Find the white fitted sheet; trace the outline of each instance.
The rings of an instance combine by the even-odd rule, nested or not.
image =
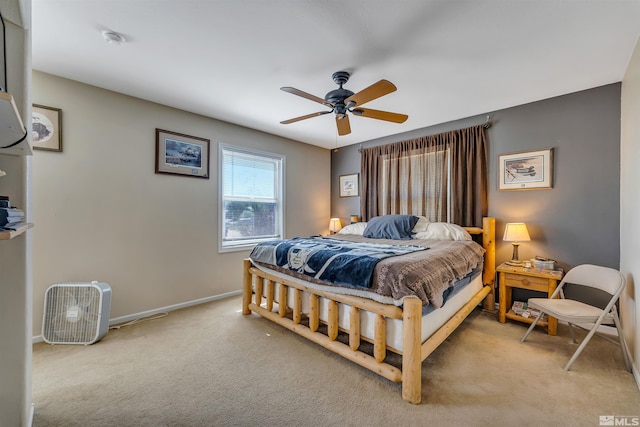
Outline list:
[[[447,300],[443,307],[433,310],[422,316],[422,333],[421,342],[425,341],[444,324],[463,306],[483,288],[482,273],[479,273],[465,286],[455,291]],[[403,348],[403,340],[402,319],[386,319],[386,343],[389,348],[402,352]],[[370,340],[374,340],[374,331],[375,313],[360,310],[361,336]],[[338,322],[340,328],[348,330],[350,323],[350,305],[338,302]],[[321,320],[326,321],[328,317],[328,300],[320,296],[319,303],[319,316]],[[258,265],[259,269],[266,271],[275,276],[285,278],[289,281],[298,282],[303,285],[308,286],[306,282]],[[303,290],[302,303],[302,313],[309,314],[309,293]],[[275,298],[273,311],[278,312],[278,297],[280,284],[276,282]],[[287,301],[293,301],[294,289],[289,287]],[[267,302],[263,301],[263,307]]]

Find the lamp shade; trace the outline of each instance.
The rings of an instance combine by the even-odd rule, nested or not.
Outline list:
[[[339,231],[342,227],[340,218],[331,218],[330,220],[329,229],[331,232],[335,232]]]
[[[503,240],[513,242],[529,241],[531,240],[525,223],[506,223],[505,230]]]

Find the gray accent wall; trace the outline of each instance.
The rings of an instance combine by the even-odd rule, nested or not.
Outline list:
[[[502,241],[505,222],[526,222],[532,241],[520,244],[520,258],[524,259],[539,255],[555,259],[560,267],[567,269],[582,263],[589,263],[618,268],[620,260],[620,112],[621,84],[617,83],[579,92],[484,114],[342,148],[332,151],[332,215],[348,222],[350,214],[360,214],[360,197],[341,198],[338,194],[339,175],[360,172],[360,147],[370,147],[481,124],[490,116],[491,127],[487,131],[489,154],[489,215],[496,217],[497,263],[511,259],[512,245]],[[500,154],[542,149],[554,148],[553,189],[498,192],[498,158]]]

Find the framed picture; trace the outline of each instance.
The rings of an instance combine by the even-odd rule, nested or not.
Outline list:
[[[499,155],[499,162],[498,191],[504,191],[546,189],[552,189],[553,148],[548,148],[540,150],[505,154]]]
[[[62,109],[33,104],[32,106],[32,145],[33,149],[62,152]]]
[[[350,197],[359,195],[359,174],[351,174],[349,175],[343,175],[339,176],[339,182],[340,194],[339,192],[340,197]]]
[[[210,140],[160,129],[156,129],[156,161],[155,172],[161,174],[174,174],[209,179],[209,156]]]

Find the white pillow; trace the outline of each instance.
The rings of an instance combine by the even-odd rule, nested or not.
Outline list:
[[[422,216],[418,216],[419,220],[418,221],[412,230],[413,233],[423,232],[427,231],[427,228],[430,222],[429,221],[426,217]]]
[[[426,231],[414,234],[413,239],[450,240],[472,240],[471,236],[468,232],[458,225],[449,223],[439,222],[434,223],[429,223]]]
[[[347,225],[340,230],[339,229],[338,234],[346,234],[363,235],[365,229],[367,225],[367,222],[357,222],[359,223],[355,223]]]

